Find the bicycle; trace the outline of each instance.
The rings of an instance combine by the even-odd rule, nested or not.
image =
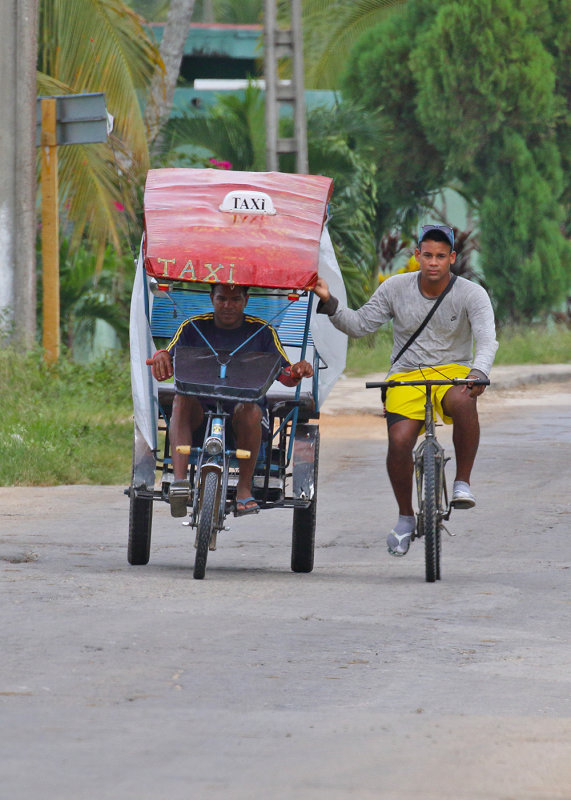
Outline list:
[[[417,525],[411,540],[425,536],[425,560],[426,582],[434,582],[440,579],[440,565],[441,533],[442,529],[454,537],[443,525],[443,521],[449,520],[453,506],[449,501],[444,468],[449,460],[435,435],[435,424],[431,390],[433,386],[486,386],[490,384],[489,379],[466,379],[456,378],[444,380],[391,380],[380,382],[366,382],[366,388],[379,388],[383,390],[400,386],[423,386],[426,392],[425,413],[425,437],[416,447],[413,454],[414,470],[418,501]]]

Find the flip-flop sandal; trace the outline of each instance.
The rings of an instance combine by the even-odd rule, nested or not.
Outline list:
[[[250,496],[250,497],[240,499],[236,498],[235,505],[235,516],[242,516],[250,514],[256,514],[260,512],[260,508],[255,499],[256,498]],[[254,502],[256,504],[247,509],[245,506],[250,502]],[[241,509],[238,508],[239,505],[244,507]]]
[[[190,491],[190,485],[188,480],[179,480],[171,482],[169,489],[169,500],[171,512],[171,516],[176,517],[184,517],[187,513],[187,503],[189,499]]]

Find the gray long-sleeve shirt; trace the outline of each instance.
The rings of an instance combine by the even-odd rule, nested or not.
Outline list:
[[[358,338],[375,331],[383,324],[392,319],[394,339],[389,375],[401,371],[408,371],[427,366],[436,366],[454,363],[468,366],[489,376],[497,348],[493,310],[487,292],[480,286],[459,276],[429,322],[429,323],[396,363],[393,359],[426,317],[437,298],[424,297],[420,289],[420,276],[418,272],[394,275],[382,283],[366,304],[357,310],[342,307],[334,298],[317,309],[329,314],[334,326],[353,337]]]

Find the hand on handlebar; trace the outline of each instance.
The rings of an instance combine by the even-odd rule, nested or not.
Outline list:
[[[163,381],[169,379],[173,374],[172,358],[169,352],[164,350],[159,350],[150,361],[151,370],[154,378],[159,381]]]
[[[484,391],[486,387],[485,385],[479,385],[467,384],[462,387],[461,391],[464,393],[468,393],[470,397],[475,398],[479,397]],[[466,378],[466,380],[472,379],[477,380],[481,380],[483,376],[481,373],[470,373]]]
[[[290,373],[291,377],[300,380],[305,377],[309,378],[313,376],[313,369],[310,363],[304,360],[302,360],[292,365],[290,369]]]

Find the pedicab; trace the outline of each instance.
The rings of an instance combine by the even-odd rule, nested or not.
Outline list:
[[[240,458],[250,457],[227,443],[224,401],[255,401],[266,395],[271,437],[261,445],[256,464],[251,492],[262,513],[275,508],[292,508],[291,571],[312,572],[314,560],[319,452],[319,418],[322,405],[345,365],[346,336],[332,328],[326,317],[316,314],[311,289],[320,273],[341,299],[346,294],[325,222],[333,181],[322,176],[177,168],[150,170],[144,191],[144,229],[131,302],[130,336],[134,426],[132,477],[126,493],[129,497],[128,562],[142,566],[150,560],[154,502],[168,502],[173,470],[169,429],[175,392],[214,399],[216,408],[208,413],[204,437],[187,448],[190,491],[184,525],[194,530],[194,578],[204,578],[208,554],[220,544],[219,532],[229,530],[228,519],[235,511]],[[306,360],[313,364],[314,376],[289,389],[276,381],[281,366],[266,353],[217,351],[208,340],[203,347],[180,347],[175,350],[173,383],[157,383],[149,365],[154,352],[170,340],[185,319],[212,311],[210,293],[213,283],[250,286],[247,313],[264,320],[275,329],[291,361]],[[262,534],[265,525],[255,522]]]

